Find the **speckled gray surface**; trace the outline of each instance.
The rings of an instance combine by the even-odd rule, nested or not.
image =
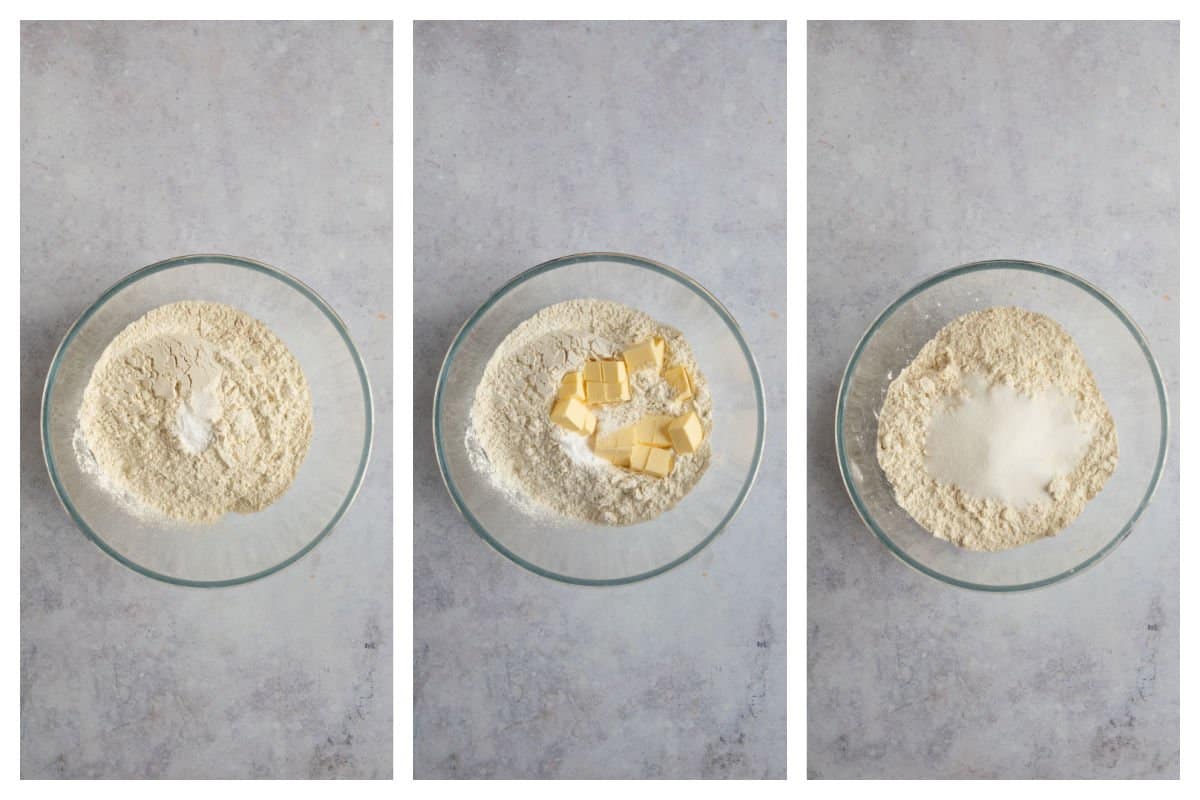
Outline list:
[[[1174,419],[1178,420],[1178,54],[1178,26],[1168,23],[813,23],[809,28],[809,231],[808,774],[812,777],[1168,778],[1179,775],[1178,434],[1156,498],[1130,538],[1092,570],[1049,589],[1009,596],[976,594],[944,586],[901,565],[863,526],[846,496],[835,463],[832,426],[836,388],[850,351],[875,315],[920,278],[957,264],[985,258],[1012,257],[1043,261],[1081,274],[1112,294],[1143,328],[1167,378]]]
[[[390,24],[34,23],[22,25],[21,540],[21,773],[24,778],[390,777],[392,744],[391,393],[391,113],[392,29]],[[372,377],[378,424],[371,463],[359,498],[335,531],[308,556],[280,573],[245,586],[213,590],[178,588],[141,577],[102,553],[75,528],[53,494],[40,453],[37,424],[41,388],[52,353],[72,320],[107,287],[137,267],[173,255],[216,251],[255,257],[289,270],[319,291],[346,320]]]
[[[783,24],[547,23],[420,23],[415,31],[415,208],[414,519],[415,775],[423,777],[779,777],[785,775],[785,397],[781,390],[785,373],[785,29]],[[645,583],[610,589],[570,587],[530,574],[486,547],[453,507],[439,477],[432,450],[430,419],[435,376],[451,339],[467,316],[509,277],[548,258],[584,250],[619,250],[651,257],[689,272],[718,296],[741,323],[763,373],[774,378],[768,397],[768,442],[760,477],[739,517],[711,546],[688,563]]]

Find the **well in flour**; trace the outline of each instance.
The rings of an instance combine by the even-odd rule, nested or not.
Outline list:
[[[1115,471],[1119,450],[1114,422],[1080,350],[1064,329],[1048,317],[1018,308],[998,307],[963,315],[942,328],[890,384],[879,416],[877,456],[899,503],[918,523],[938,537],[970,550],[1006,550],[1057,533],[1077,517]]]
[[[256,512],[268,507],[290,486],[308,450],[312,432],[312,404],[307,382],[299,364],[280,339],[258,320],[231,306],[208,302],[184,301],[157,307],[122,330],[105,349],[94,368],[77,417],[76,451],[85,470],[95,473],[102,485],[137,513],[156,518],[199,523],[213,522],[228,512]]]
[[[635,309],[609,300],[577,299],[546,307],[517,327],[502,342],[486,366],[474,398],[465,440],[473,467],[481,471],[517,505],[532,515],[564,516],[607,525],[629,525],[654,518],[678,503],[698,482],[712,459],[708,436],[713,423],[712,402],[707,383],[682,333]],[[660,478],[619,468],[594,455],[583,436],[568,433],[550,420],[550,411],[565,373],[580,370],[588,360],[620,358],[624,349],[657,336],[665,340],[666,366],[684,366],[692,380],[692,397],[683,399],[662,374],[648,368],[630,373],[631,400],[592,408],[597,417],[597,436],[635,423],[650,413],[678,417],[694,408],[704,429],[704,441],[695,453],[677,454],[670,475]]]

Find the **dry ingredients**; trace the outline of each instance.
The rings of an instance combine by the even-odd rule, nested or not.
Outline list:
[[[262,323],[234,307],[210,302],[184,301],[157,307],[122,330],[104,350],[85,389],[77,420],[76,449],[81,465],[134,512],[148,517],[207,524],[230,512],[257,512],[269,506],[289,488],[308,450],[312,432],[312,405],[308,385],[300,366],[283,342]]]
[[[877,456],[900,505],[921,525],[938,537],[968,549],[990,551],[1009,549],[1056,533],[1075,519],[1116,470],[1118,451],[1115,424],[1076,342],[1051,318],[1018,308],[1000,307],[963,315],[942,328],[890,385],[879,416]]]
[[[628,306],[605,300],[579,299],[548,306],[509,333],[489,361],[475,395],[465,440],[472,463],[521,508],[532,514],[552,514],[604,524],[626,525],[652,519],[678,503],[697,483],[712,459],[708,438],[712,425],[712,405],[707,383],[681,333]]]

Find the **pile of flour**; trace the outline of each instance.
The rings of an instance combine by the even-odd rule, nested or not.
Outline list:
[[[85,389],[74,444],[81,464],[132,511],[147,517],[199,523],[213,522],[227,512],[258,512],[272,503],[290,486],[307,452],[312,435],[312,403],[306,378],[288,348],[261,322],[232,307],[217,303],[185,301],[157,307],[125,328],[104,350]]]
[[[711,460],[708,434],[712,425],[712,405],[707,383],[681,333],[632,308],[611,301],[580,298],[544,308],[511,332],[489,360],[475,395],[465,439],[472,465],[487,476],[516,504],[532,515],[554,514],[608,525],[626,525],[652,519],[678,503],[696,485]],[[693,398],[679,402],[669,384],[650,369],[631,374],[631,401],[592,407],[597,416],[597,433],[603,435],[651,414],[678,416],[693,408],[701,419],[706,439],[695,454],[675,454],[675,469],[664,479],[616,467],[592,454],[585,437],[568,433],[548,418],[563,374],[581,369],[586,360],[620,358],[623,350],[654,335],[666,342],[665,367],[683,365],[693,380]]]
[[[1117,468],[1118,448],[1115,424],[1077,345],[1057,323],[1045,316],[1017,308],[1003,306],[963,315],[941,329],[889,386],[879,417],[877,456],[900,506],[933,535],[968,549],[990,551],[1009,549],[1056,533],[1077,517]]]

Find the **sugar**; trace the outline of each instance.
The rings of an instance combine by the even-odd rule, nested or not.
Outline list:
[[[1085,452],[1093,432],[1075,417],[1073,400],[1054,387],[1029,396],[1001,383],[991,385],[980,375],[968,375],[963,385],[966,397],[943,405],[932,415],[926,433],[926,468],[937,481],[955,485],[975,497],[994,499],[1018,507],[1050,501],[1049,484],[1074,469]]]

